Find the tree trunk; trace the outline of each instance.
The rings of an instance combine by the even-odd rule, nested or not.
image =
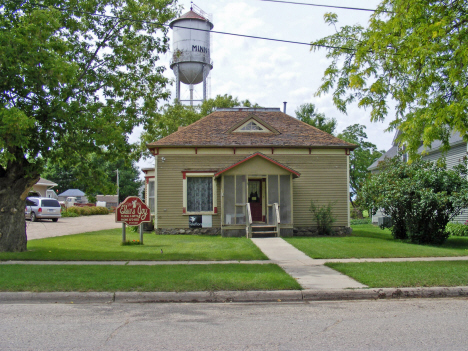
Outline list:
[[[18,161],[9,162],[6,169],[0,166],[0,252],[17,252],[26,251],[27,247],[27,241],[24,212],[25,208],[25,200],[31,187],[36,183],[39,178],[39,174],[28,174],[27,170],[32,167],[24,158]]]

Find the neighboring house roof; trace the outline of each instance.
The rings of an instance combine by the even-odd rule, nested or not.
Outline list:
[[[221,174],[231,169],[236,167],[241,164],[253,158],[258,156],[292,173],[294,178],[296,178],[300,177],[300,173],[285,165],[275,160],[274,160],[259,152],[257,152],[230,166],[218,172],[214,175],[215,178],[219,177]]]
[[[52,187],[59,185],[55,183],[44,178],[40,178],[36,184],[34,185],[42,185]]]
[[[81,196],[85,196],[85,193],[78,189],[69,189],[64,192],[58,195],[59,196],[69,196],[74,197]]]
[[[104,201],[108,203],[114,203],[118,202],[118,196],[116,195],[96,195],[96,200],[99,201]]]
[[[399,148],[396,140],[399,133],[398,130],[392,142],[393,146],[385,153],[370,166],[368,168],[369,172],[377,169],[380,162],[387,158],[391,158],[395,157],[398,153]],[[442,147],[442,141],[437,140],[432,143],[431,148],[426,148],[423,146],[419,147],[418,152],[420,154],[424,152],[429,154],[440,151]],[[451,147],[464,143],[466,143],[463,138],[460,134],[453,134],[449,139],[449,143]]]
[[[369,169],[367,170],[372,171],[378,168],[379,163],[383,161],[387,158],[391,158],[395,157],[398,153],[398,146],[394,145],[391,148],[379,158],[372,164],[367,168]]]
[[[356,145],[346,142],[305,123],[278,110],[266,109],[239,109],[216,111],[192,124],[157,141],[146,145],[151,149],[159,147],[298,147],[321,148],[344,148],[355,149]],[[239,132],[236,127],[248,121],[249,118],[264,125],[271,132]]]

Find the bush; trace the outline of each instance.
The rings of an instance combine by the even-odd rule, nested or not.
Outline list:
[[[333,204],[328,202],[328,205],[318,206],[311,200],[311,205],[309,210],[311,211],[316,222],[319,235],[332,235],[332,225],[336,220],[333,214],[332,208]]]
[[[447,170],[445,165],[419,160],[410,164],[400,161],[399,156],[395,158],[381,162],[379,169],[380,173],[371,176],[363,187],[361,194],[366,206],[372,209],[374,215],[379,208],[386,215],[392,218],[392,234],[395,239],[410,239],[412,243],[423,244],[441,244],[447,239],[448,235],[445,229],[448,222],[461,212],[463,208],[468,207],[468,181],[466,177],[466,165],[460,165],[451,170]]]
[[[68,217],[79,217],[79,214],[78,214],[74,212],[63,211],[61,214],[61,217],[65,218]]]
[[[90,207],[81,207],[73,206],[67,209],[68,215],[68,217],[84,216],[95,215],[104,215],[109,214],[109,210],[105,207],[96,206]],[[69,215],[72,214],[74,215]]]
[[[466,221],[465,224],[461,223],[448,223],[445,229],[448,235],[453,236],[468,236],[468,221]]]

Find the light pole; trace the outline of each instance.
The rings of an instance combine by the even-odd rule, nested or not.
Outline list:
[[[119,171],[118,169],[116,170],[117,176],[117,196],[118,196],[117,200],[117,204],[121,203],[120,202],[119,199]]]

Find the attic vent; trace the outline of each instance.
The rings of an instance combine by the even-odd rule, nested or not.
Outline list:
[[[263,129],[258,125],[252,121],[250,122],[242,127],[242,128],[239,129],[242,131],[262,131]]]

